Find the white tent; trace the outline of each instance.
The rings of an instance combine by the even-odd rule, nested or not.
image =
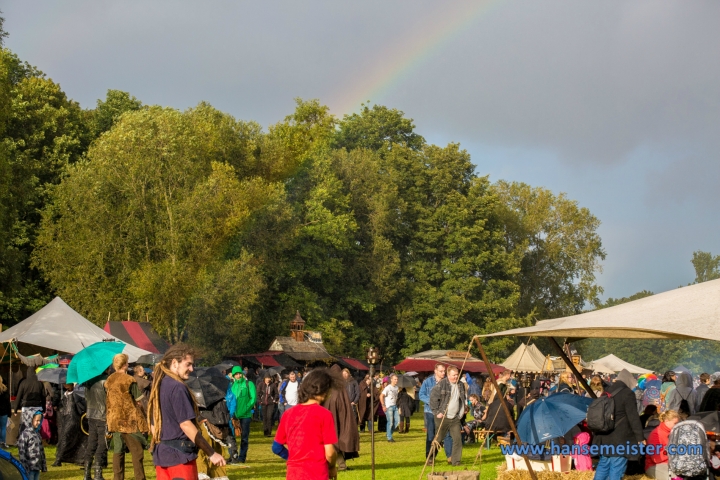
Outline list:
[[[533,373],[540,373],[545,371],[545,357],[534,344],[527,345],[522,343],[505,361],[500,364],[507,369],[518,372]]]
[[[55,297],[50,303],[23,321],[0,334],[0,342],[20,342],[68,353],[74,354],[94,343],[109,339],[120,340],[106,332],[86,319],[70,307],[59,297]],[[135,362],[137,358],[151,352],[126,344],[123,352],[127,354],[130,362]]]
[[[592,370],[593,373],[600,374],[611,374],[616,373],[616,371],[605,365],[601,363],[593,362],[591,362],[589,367],[587,368],[591,370]]]
[[[720,341],[720,331],[717,327],[720,323],[720,279],[718,279],[673,290],[619,305],[563,318],[539,321],[535,326],[515,329],[490,334],[482,336],[528,336],[561,337],[576,339],[583,338],[613,338],[709,340]]]
[[[592,368],[596,371],[602,372],[605,370],[595,370],[596,365],[599,367],[604,366],[608,369],[617,373],[624,369],[633,374],[640,374],[651,373],[652,371],[629,363],[612,354],[606,356],[592,362]]]

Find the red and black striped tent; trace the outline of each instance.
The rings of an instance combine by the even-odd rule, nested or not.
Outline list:
[[[116,337],[124,342],[153,353],[164,353],[169,348],[169,344],[153,329],[150,323],[146,322],[123,321],[119,322],[112,321],[107,323],[104,328],[105,331]]]

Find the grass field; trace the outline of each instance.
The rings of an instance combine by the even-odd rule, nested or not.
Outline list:
[[[422,430],[423,420],[421,415],[417,414],[412,419],[410,434],[394,434],[396,443],[387,443],[384,431],[375,435],[376,444],[376,479],[381,480],[389,479],[406,480],[419,480],[423,468],[425,447],[425,434]],[[281,480],[285,478],[285,462],[271,452],[272,439],[262,436],[262,424],[253,421],[246,468],[234,466],[227,467],[229,479],[258,479]],[[487,480],[495,478],[495,468],[503,459],[497,446],[482,452],[482,465],[472,466],[479,449],[477,444],[466,445],[463,451],[462,466],[454,469],[467,469],[480,470],[482,479]],[[369,433],[361,433],[361,445],[360,458],[347,462],[351,470],[339,472],[338,479],[349,480],[371,479],[370,438]],[[64,464],[61,468],[49,467],[49,472],[41,474],[42,479],[74,479],[83,477],[80,468],[74,465]],[[155,479],[155,473],[148,454],[146,452],[146,474],[148,479]],[[438,457],[437,470],[450,470],[443,452]],[[129,453],[126,457],[126,479],[134,479]],[[54,461],[55,447],[45,447],[49,465]],[[104,479],[112,480],[112,470],[109,468],[104,471]],[[13,448],[10,452],[17,457],[17,449]]]

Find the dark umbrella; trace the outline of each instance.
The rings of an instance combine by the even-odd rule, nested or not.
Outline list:
[[[286,369],[285,367],[281,366],[277,367],[274,367],[266,369],[266,373],[268,373],[273,376],[278,375],[284,370]]]
[[[707,411],[705,412],[699,412],[694,415],[688,417],[689,420],[695,420],[700,422],[704,427],[706,431],[717,433],[720,433],[720,419],[718,411]]]
[[[213,367],[221,371],[225,370],[226,371],[231,370],[233,366],[238,366],[239,364],[238,362],[231,360],[224,360],[224,361],[217,365]]]
[[[546,397],[542,397],[534,402],[524,409],[517,423],[517,428],[520,439],[524,442],[532,444],[540,444],[550,439],[561,437],[574,426],[583,421],[586,417],[588,406],[592,403],[592,399],[568,393],[559,393]]]
[[[149,365],[153,366],[160,362],[164,354],[154,353],[149,353],[151,354],[146,354],[139,357],[135,363],[143,365]]]
[[[193,392],[197,402],[200,407],[207,408],[216,402],[225,398],[226,392],[230,381],[219,369],[212,367],[198,368],[194,369],[186,383]]]
[[[67,368],[53,368],[51,369],[43,369],[38,372],[37,375],[38,380],[44,382],[48,382],[56,384],[65,384],[67,376]]]

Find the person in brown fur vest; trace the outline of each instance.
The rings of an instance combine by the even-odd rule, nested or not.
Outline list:
[[[147,443],[145,435],[148,431],[147,422],[139,404],[143,395],[134,377],[128,374],[128,355],[120,353],[113,358],[113,367],[116,371],[105,381],[106,397],[107,423],[108,431],[113,434],[114,451],[113,458],[113,468],[114,480],[124,480],[125,462],[125,445],[129,450],[132,457],[135,480],[145,480],[144,463],[144,448]]]

